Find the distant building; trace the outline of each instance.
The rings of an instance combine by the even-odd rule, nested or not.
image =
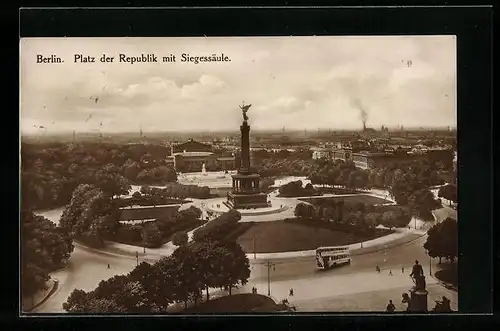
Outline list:
[[[187,142],[171,145],[171,155],[167,157],[167,163],[172,164],[174,168],[178,171],[188,172],[193,171],[201,171],[204,163],[207,170],[213,169],[228,170],[235,169],[235,159],[234,155],[228,156],[217,156],[213,151],[213,146],[209,144],[206,144],[189,139]]]
[[[332,159],[333,154],[333,150],[330,148],[313,148],[312,158],[315,160],[320,159]]]
[[[334,149],[332,152],[332,160],[341,160],[345,162],[353,162],[355,166],[361,169],[371,169],[375,167],[386,165],[391,163],[406,162],[421,159],[426,159],[432,162],[439,161],[443,163],[447,167],[451,166],[452,159],[453,155],[451,149],[438,148],[415,151],[411,151],[409,147],[405,146],[397,146],[395,149],[390,147],[382,151],[377,152],[365,151],[356,151],[350,148]]]

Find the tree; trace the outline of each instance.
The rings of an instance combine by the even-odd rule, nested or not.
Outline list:
[[[162,242],[162,235],[160,230],[156,222],[149,222],[143,226],[142,230],[141,235],[143,242],[143,244],[147,247],[157,247],[161,246]]]
[[[442,198],[446,199],[455,203],[457,203],[458,199],[457,192],[457,186],[453,184],[450,184],[443,186],[439,189],[438,196]]]
[[[441,207],[441,203],[435,199],[433,193],[428,189],[421,189],[416,191],[412,194],[408,200],[410,207],[418,216],[425,217],[430,214],[431,211],[437,208]]]
[[[206,300],[209,301],[209,288],[222,288],[225,284],[222,276],[222,266],[224,262],[224,258],[228,253],[224,247],[219,242],[207,240],[194,246],[198,264],[200,280],[204,284],[206,292]]]
[[[301,218],[310,218],[313,216],[314,208],[311,204],[301,202],[296,205],[294,213],[296,217]]]
[[[385,211],[380,218],[380,224],[388,228],[393,228],[394,226],[394,221],[396,217],[396,216],[395,212],[391,211]]]
[[[201,292],[204,287],[203,281],[203,277],[201,277],[196,254],[191,246],[181,246],[174,251],[174,252],[171,256],[173,260],[173,267],[171,276],[175,285],[173,293],[176,300],[183,301],[186,308],[188,300],[194,300],[196,303],[201,296]]]
[[[21,242],[22,265],[21,266],[21,287],[23,295],[28,296],[33,294],[37,291],[45,288],[45,285],[49,277],[48,273],[63,266],[66,262],[74,248],[72,243],[72,239],[57,227],[49,220],[41,216],[34,215],[31,211],[23,210],[21,214],[22,231]]]
[[[60,224],[61,229],[75,238],[84,238],[93,240],[93,244],[100,245],[104,244],[103,238],[108,234],[116,229],[118,216],[118,207],[116,203],[112,201],[110,196],[105,194],[98,188],[92,185],[82,184],[77,187],[74,192],[70,203],[64,211],[61,217]]]
[[[374,230],[378,223],[378,221],[379,215],[376,213],[366,213],[364,217],[364,223],[367,231],[371,231]]]
[[[174,233],[172,237],[172,243],[177,246],[179,246],[187,244],[188,240],[188,234],[184,231],[179,231],[175,233]]]
[[[429,256],[434,257],[439,257],[439,262],[440,264],[443,257],[453,262],[458,256],[458,226],[457,221],[451,218],[448,218],[443,221],[433,226],[428,232],[428,237],[424,247],[428,252]]]
[[[63,309],[68,312],[77,313],[89,313],[88,305],[89,299],[91,299],[89,294],[84,291],[79,289],[75,289],[71,293],[66,302],[63,303]]]
[[[222,256],[222,262],[221,281],[229,291],[230,296],[232,293],[232,288],[238,284],[245,285],[248,281],[250,274],[249,260],[239,244],[235,242],[225,242],[220,245],[228,252]]]
[[[138,201],[142,198],[142,194],[138,191],[137,191],[132,194],[132,198],[136,201]]]

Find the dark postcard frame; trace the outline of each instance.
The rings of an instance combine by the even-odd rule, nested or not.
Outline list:
[[[233,36],[348,35],[421,35],[442,34],[457,35],[457,86],[459,163],[458,178],[460,201],[464,201],[459,208],[460,253],[459,272],[459,308],[461,313],[491,313],[493,309],[492,290],[493,286],[492,241],[493,230],[492,189],[493,185],[492,102],[492,7],[442,7],[336,8],[243,8],[95,9],[22,9],[19,14],[20,22],[19,37],[97,37]],[[365,322],[389,330],[398,317],[370,315],[353,324],[351,318],[360,314],[345,314],[341,316],[325,318],[318,314],[297,314],[304,327],[309,329],[309,321],[328,329],[346,326],[350,329],[356,329]],[[222,318],[213,316],[202,318],[183,317],[182,321],[203,321],[203,328],[218,325],[221,319],[228,321],[229,329],[237,329],[255,318]],[[473,326],[471,316],[451,322],[451,317],[428,317],[447,320],[448,325]],[[38,330],[41,326],[42,319],[31,319],[26,322]],[[133,318],[123,323],[139,328],[140,319]],[[416,318],[408,316],[404,318],[404,325],[411,325]],[[274,328],[279,317],[271,318],[267,327]],[[105,323],[110,319],[120,323],[116,318],[99,318],[97,323]],[[78,321],[81,326],[90,326],[90,322],[83,318]],[[52,318],[45,326],[55,326],[56,319]],[[17,224],[11,221],[12,233],[16,233]],[[18,301],[16,289],[10,305]],[[61,324],[69,324],[72,319],[64,318]],[[11,270],[16,270],[18,265],[15,260]],[[286,326],[291,319],[282,320]]]

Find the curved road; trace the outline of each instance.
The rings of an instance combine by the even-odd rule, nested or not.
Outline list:
[[[401,287],[407,288],[411,287],[412,283],[408,275],[414,260],[418,259],[424,267],[424,273],[428,274],[429,260],[422,247],[425,236],[412,242],[397,247],[366,254],[353,256],[351,265],[323,271],[317,269],[314,258],[308,257],[292,259],[274,260],[275,268],[270,272],[271,280],[271,295],[278,299],[287,297],[289,288],[293,287],[296,295],[289,300],[300,307],[302,301],[308,310],[321,310],[325,302],[344,295],[354,295],[371,291],[385,291],[396,288],[399,294]],[[57,313],[64,312],[62,305],[73,290],[78,288],[88,291],[94,289],[100,281],[116,275],[130,272],[136,265],[135,257],[116,255],[104,254],[78,247],[74,251],[66,268],[52,274],[59,282],[58,290],[43,304],[32,312],[37,313]],[[234,292],[250,292],[252,286],[257,286],[259,293],[267,293],[267,267],[263,265],[263,261],[251,261],[251,276],[248,284]],[[445,295],[452,299],[452,303],[456,306],[457,299],[456,294],[448,291]],[[382,268],[381,274],[376,273],[374,269],[377,264]],[[436,282],[431,277],[427,277],[427,282],[430,286]],[[331,307],[327,306],[325,310],[336,310],[337,304]],[[401,274],[401,267],[405,267],[404,274]],[[389,270],[393,272],[393,276],[388,275]],[[436,267],[433,260],[433,271]],[[111,269],[107,268],[109,262]]]
[[[400,293],[413,285],[408,275],[415,260],[419,260],[423,266],[425,274],[429,275],[429,259],[422,246],[425,241],[425,235],[419,239],[397,247],[389,248],[366,254],[353,256],[350,265],[324,271],[317,269],[314,257],[304,257],[271,261],[276,265],[270,270],[271,295],[278,299],[287,297],[289,288],[294,288],[295,295],[288,299],[302,310],[309,311],[364,310],[374,304],[357,305],[360,302],[364,302],[367,297],[372,298],[377,296],[372,293],[384,293],[392,291]],[[116,275],[130,272],[137,264],[136,257],[97,252],[76,245],[67,267],[50,275],[59,280],[58,289],[46,302],[33,311],[33,313],[57,313],[64,312],[62,305],[74,289],[93,290],[100,281]],[[267,293],[268,283],[268,268],[264,265],[265,261],[254,261],[250,258],[251,268],[251,276],[247,285],[235,290],[235,292],[250,292],[254,285],[260,293]],[[434,295],[446,295],[452,300],[452,307],[456,309],[457,293],[443,290],[432,277],[426,276],[429,290],[432,286]],[[53,219],[57,218],[58,212],[51,211],[54,215],[43,214]],[[381,274],[374,271],[376,264],[382,268]],[[346,294],[353,303],[346,306]],[[364,297],[354,300],[353,298],[360,295]],[[433,261],[433,272],[437,267]],[[384,299],[390,294],[384,294]],[[381,307],[377,300],[376,305]]]

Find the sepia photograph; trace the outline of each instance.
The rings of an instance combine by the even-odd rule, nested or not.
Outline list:
[[[460,312],[458,286],[459,255],[457,169],[457,48],[455,35],[409,35],[397,36],[176,37],[50,38],[20,38],[20,272],[19,298],[22,315],[65,314],[161,314],[343,313],[347,312],[395,314]]]

